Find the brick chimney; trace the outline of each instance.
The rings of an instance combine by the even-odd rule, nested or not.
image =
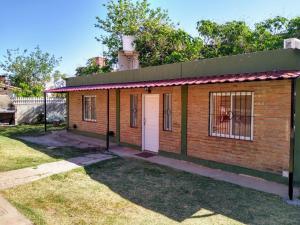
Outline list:
[[[94,58],[96,65],[100,66],[101,67],[107,66],[106,65],[106,59],[104,57],[100,56],[96,57],[94,57]]]

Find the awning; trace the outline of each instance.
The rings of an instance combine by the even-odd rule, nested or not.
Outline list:
[[[157,87],[175,86],[186,85],[199,85],[203,84],[226,83],[236,82],[255,81],[275,80],[282,79],[289,79],[296,78],[300,76],[300,71],[272,71],[270,72],[249,73],[239,74],[232,74],[217,76],[206,76],[191,78],[185,78],[164,80],[148,81],[135,82],[117,83],[97,84],[93,85],[71,86],[64,87],[52,89],[49,89],[44,92],[48,93],[70,92],[77,91],[95,90],[118,89],[134,88]]]

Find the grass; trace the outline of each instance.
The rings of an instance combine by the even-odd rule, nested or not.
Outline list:
[[[280,197],[222,182],[142,161],[130,159],[114,159],[64,173],[56,175],[28,184],[0,192],[25,215],[36,224],[120,224],[196,224],[222,224],[226,225],[237,224],[300,224],[300,208],[286,204]]]
[[[61,147],[53,149],[48,149],[44,146],[29,143],[18,139],[17,137],[21,135],[43,135],[43,125],[19,125],[21,126],[9,127],[0,127],[0,172],[18,169],[27,167],[36,166],[40,164],[78,156],[88,153],[92,153],[93,151],[82,150],[74,148],[66,147]],[[49,127],[50,130],[62,129],[64,127]]]
[[[0,125],[0,135],[3,136],[10,137],[14,137],[28,135],[40,135],[44,134],[44,125],[42,124],[36,124],[32,125],[21,125],[9,127],[1,127]],[[64,129],[64,127],[66,126],[62,125],[56,127],[50,124],[47,125],[47,130],[50,131],[59,130]]]

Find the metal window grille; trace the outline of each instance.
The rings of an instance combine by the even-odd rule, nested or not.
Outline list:
[[[163,97],[163,109],[164,109],[163,113],[164,125],[163,129],[167,131],[171,131],[172,129],[172,95],[170,94],[164,94]]]
[[[231,138],[242,140],[253,140],[253,113],[254,93],[247,91],[241,91],[237,92],[214,92],[210,93],[209,131],[209,135],[212,136]]]
[[[83,113],[84,111],[84,117],[83,117],[85,121],[96,121],[96,97],[94,96],[84,96],[83,106],[84,108]]]
[[[130,95],[130,126],[133,127],[137,127],[137,107],[138,95]]]

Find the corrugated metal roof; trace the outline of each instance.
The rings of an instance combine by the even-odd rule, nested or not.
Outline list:
[[[187,85],[197,85],[204,84],[223,83],[234,82],[257,81],[272,80],[285,79],[289,79],[296,78],[300,76],[300,71],[273,71],[271,72],[248,73],[240,74],[230,74],[218,76],[199,77],[193,78],[186,78],[176,79],[162,80],[148,81],[136,82],[118,83],[102,84],[90,85],[74,86],[70,86],[59,88],[46,90],[45,92],[49,93],[58,92],[68,92],[90,90],[97,90],[116,89],[133,88],[156,87],[174,86]]]

